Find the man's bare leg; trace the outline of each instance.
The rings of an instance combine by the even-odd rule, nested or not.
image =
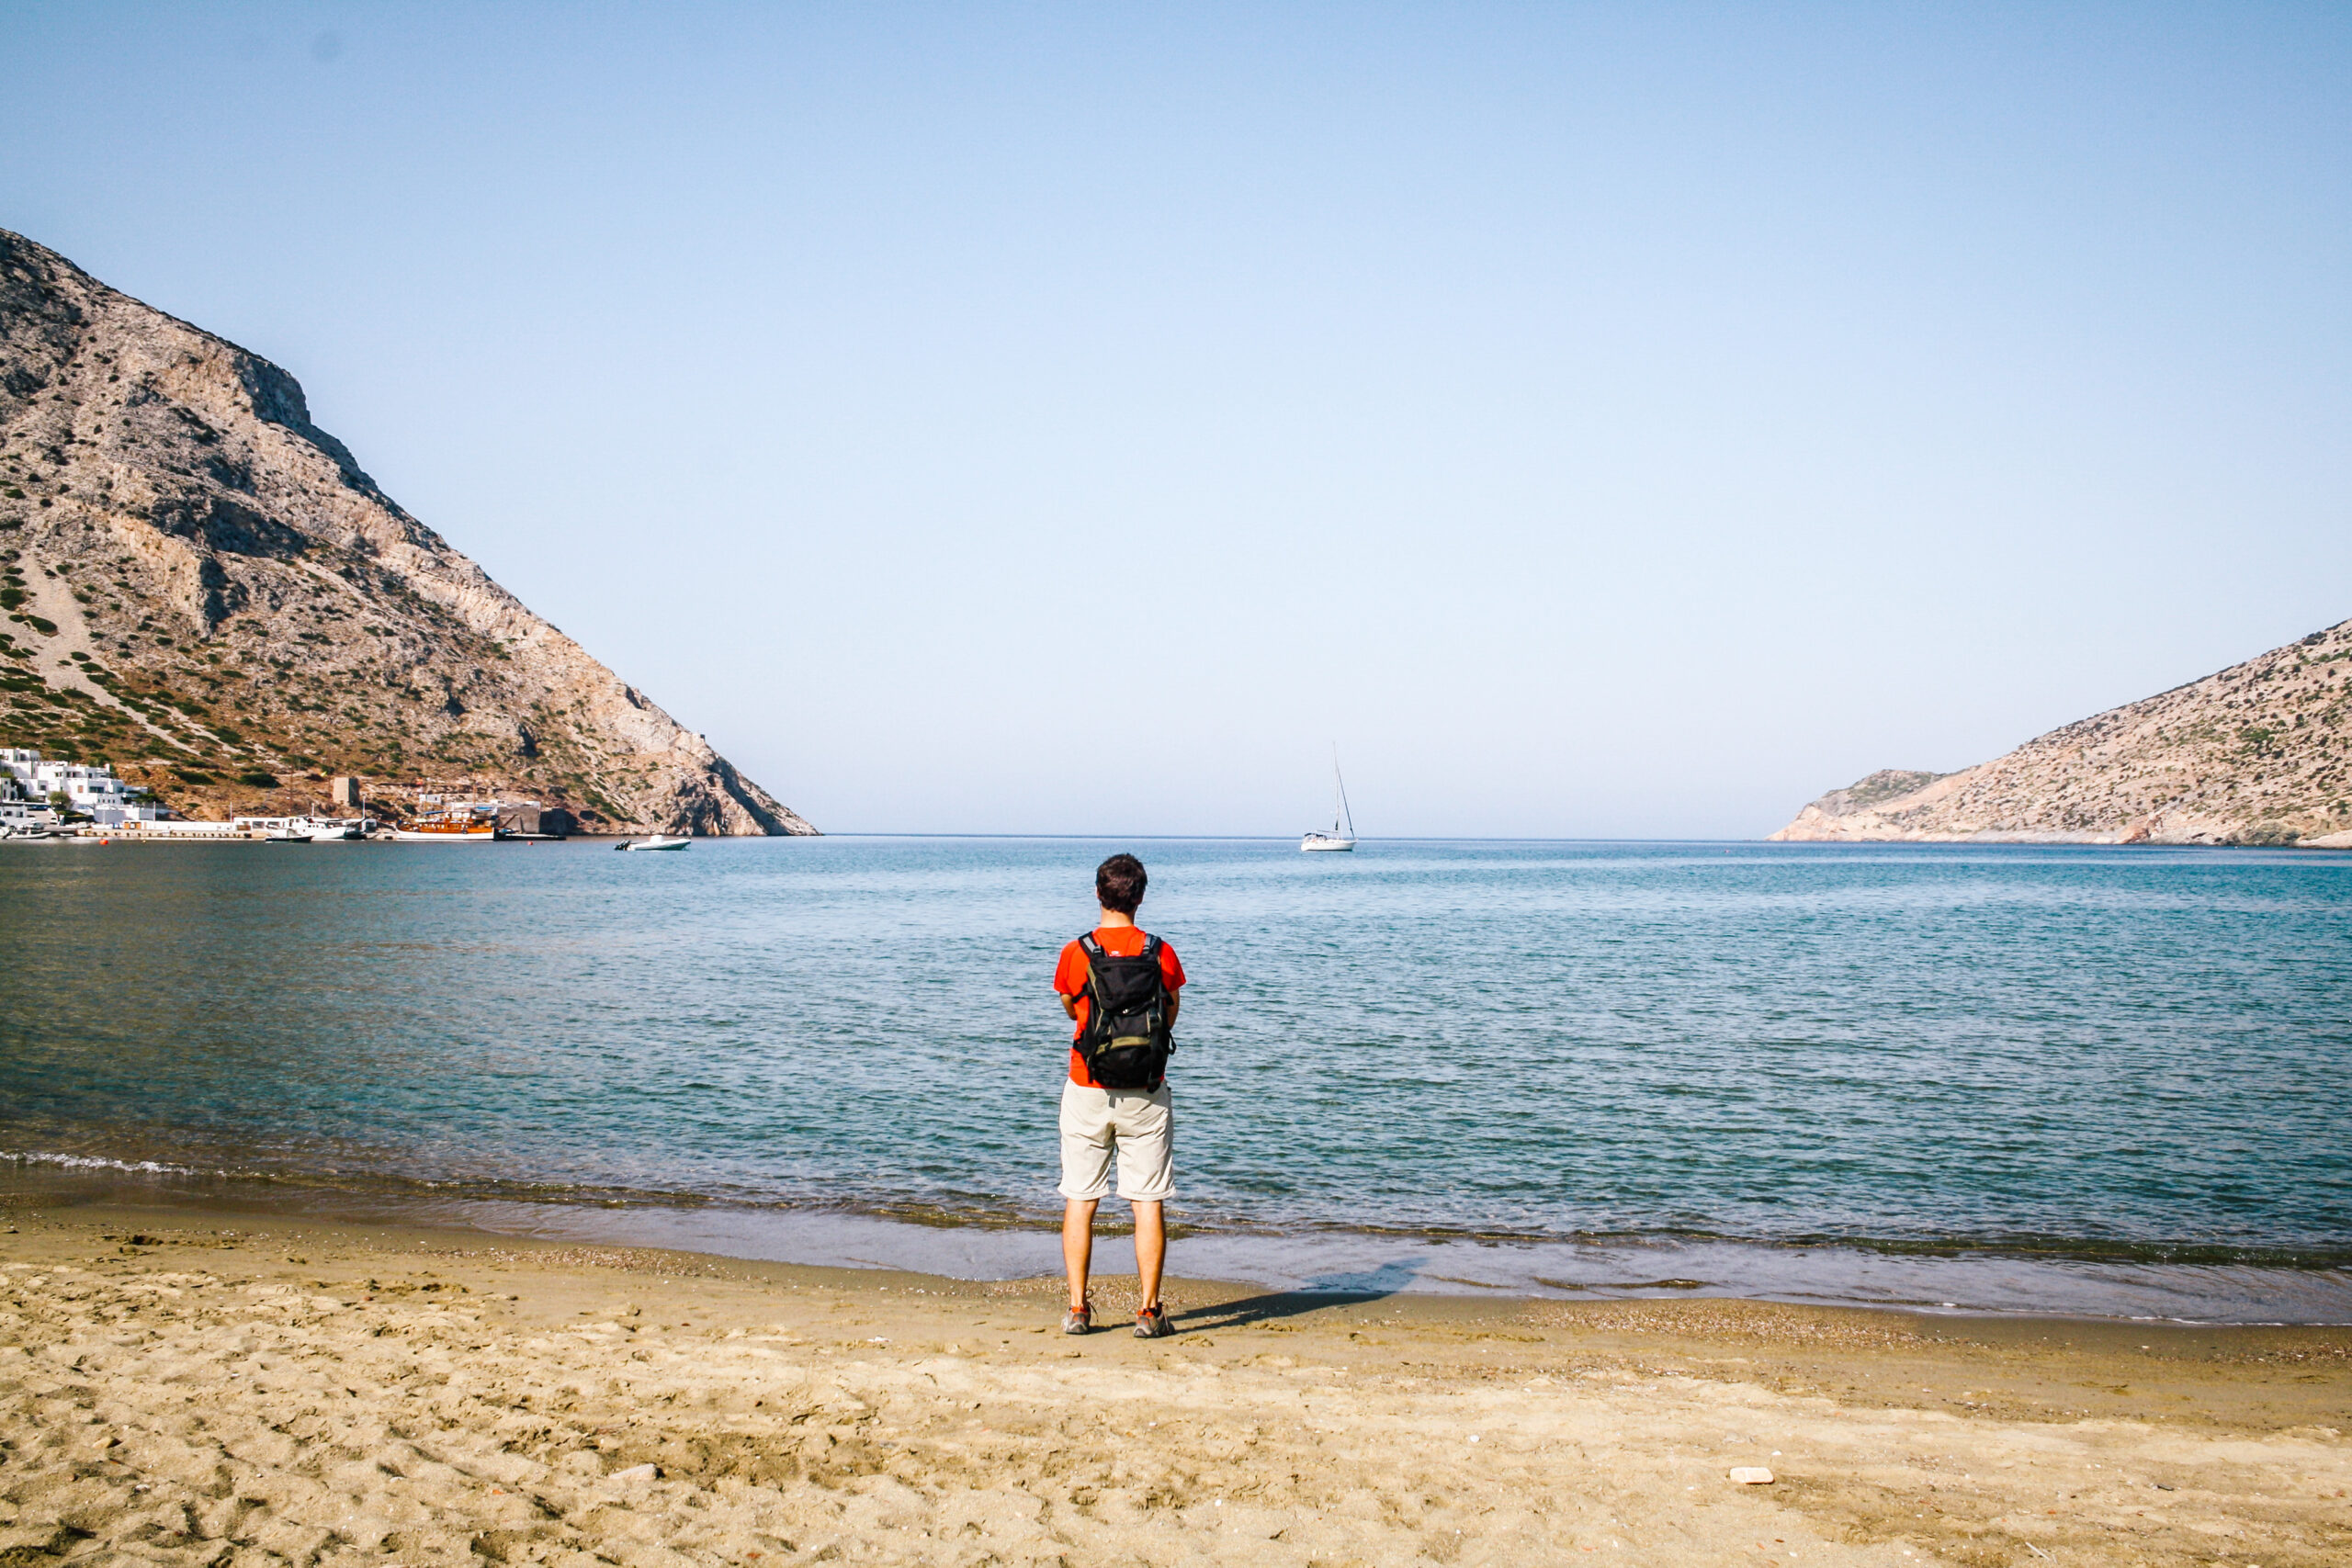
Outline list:
[[[1099,1201],[1067,1201],[1062,1233],[1063,1249],[1069,1291],[1069,1311],[1078,1312],[1085,1309],[1090,1270],[1092,1224]],[[1157,1289],[1157,1267],[1155,1263],[1153,1290]],[[1153,1204],[1156,1227],[1158,1204]],[[1141,1229],[1137,1232],[1140,1254]]]
[[[1163,1208],[1159,1201],[1134,1201],[1131,1205],[1134,1214],[1135,1238],[1142,1310],[1148,1311],[1158,1306],[1166,1247]],[[1065,1248],[1067,1257],[1068,1244],[1066,1232]]]

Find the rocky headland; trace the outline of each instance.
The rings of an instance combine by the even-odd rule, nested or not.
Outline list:
[[[311,424],[300,386],[277,366],[109,288],[45,246],[0,230],[0,743],[83,761],[103,760],[188,816],[290,812],[322,806],[329,775],[360,775],[393,811],[427,791],[528,797],[571,811],[590,830],[752,835],[814,833],[804,821],[380,491],[340,440]]]
[[[2065,726],[1993,760],[1951,774],[1883,769],[1808,805],[1773,840],[1992,841],[2352,846],[2352,621],[2346,621],[2182,686]]]

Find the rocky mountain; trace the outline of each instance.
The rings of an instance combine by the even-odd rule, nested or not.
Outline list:
[[[1992,761],[1950,774],[1887,770],[1820,797],[1771,839],[1781,840],[2064,841],[2352,846],[2352,620],[2194,682],[2054,730]]]
[[[300,386],[279,367],[107,288],[46,247],[0,230],[0,743],[110,763],[188,815],[284,811],[323,803],[326,776],[362,775],[372,801],[396,815],[434,791],[505,794],[571,809],[591,830],[808,834],[814,829],[380,491],[341,442],[311,424]]]

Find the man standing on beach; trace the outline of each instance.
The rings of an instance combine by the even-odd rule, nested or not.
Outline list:
[[[1093,1314],[1088,1293],[1093,1221],[1099,1202],[1110,1190],[1109,1172],[1115,1154],[1119,1196],[1132,1206],[1140,1300],[1136,1336],[1149,1338],[1174,1333],[1159,1295],[1166,1246],[1163,1203],[1172,1191],[1172,1107],[1163,1071],[1185,975],[1173,949],[1136,926],[1135,919],[1148,880],[1141,862],[1124,852],[1103,861],[1095,874],[1101,922],[1093,931],[1064,946],[1053,985],[1076,1029],[1059,1111],[1062,1195],[1067,1199],[1062,1235],[1070,1302],[1062,1326],[1068,1335],[1091,1332]]]

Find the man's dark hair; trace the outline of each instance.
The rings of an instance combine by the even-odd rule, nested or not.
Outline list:
[[[1148,875],[1142,863],[1133,855],[1124,852],[1108,857],[1098,868],[1095,880],[1097,898],[1102,907],[1132,917],[1139,907],[1148,885]]]

